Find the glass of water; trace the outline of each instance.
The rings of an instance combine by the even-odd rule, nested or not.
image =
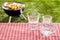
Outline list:
[[[38,12],[34,11],[33,12],[29,12],[27,16],[28,16],[28,29],[33,30],[37,30],[38,27],[39,17],[40,16]]]
[[[56,31],[56,28],[52,22],[52,16],[48,15],[46,15],[42,17],[43,19],[40,29],[40,31],[43,35],[48,36]]]

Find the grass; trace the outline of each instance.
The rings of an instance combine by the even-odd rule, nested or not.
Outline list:
[[[5,14],[5,12],[3,11],[2,6],[4,2],[8,1],[8,2],[14,2],[15,1],[15,2],[21,2],[25,4],[25,8],[23,12],[24,15],[25,15],[25,17],[27,17],[27,13],[31,11],[29,9],[31,9],[33,11],[35,9],[37,10],[37,12],[39,12],[40,14],[43,14],[43,15],[51,15],[53,18],[52,20],[53,22],[58,22],[59,23],[60,22],[60,1],[59,0],[50,0],[48,1],[48,0],[44,0],[44,1],[40,0],[40,1],[38,0],[36,1],[36,0],[34,0],[32,1],[32,0],[28,1],[28,0],[19,0],[17,1],[17,0],[4,0],[4,1],[3,0],[0,0],[0,22],[8,22],[8,19],[9,19],[8,15]],[[27,22],[28,21],[23,18],[23,17],[13,17],[11,22]],[[40,23],[42,20],[40,16]],[[38,2],[39,1],[39,2]]]

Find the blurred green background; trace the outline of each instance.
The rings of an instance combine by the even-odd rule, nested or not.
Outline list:
[[[0,22],[8,22],[9,17],[7,16],[9,15],[6,15],[2,8],[2,6],[4,3],[5,2],[21,2],[25,4],[25,8],[23,12],[23,13],[27,19],[27,13],[30,12],[29,9],[34,10],[32,9],[36,9],[38,13],[39,11],[40,14],[47,15],[51,15],[53,17],[52,21],[58,23],[60,22],[60,1],[58,0],[42,0],[44,1],[40,0],[32,0],[34,1],[30,0],[0,0]],[[22,17],[13,17],[11,22],[27,22],[27,20],[26,20]],[[42,20],[41,16],[39,21],[41,22]]]

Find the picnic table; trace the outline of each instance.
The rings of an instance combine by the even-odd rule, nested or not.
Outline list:
[[[55,26],[56,24],[56,30],[57,28],[56,32],[47,37],[40,33],[40,29],[41,25],[40,27],[41,23],[37,24],[39,25],[37,30],[29,30],[28,27],[28,23],[0,23],[0,40],[60,40],[60,24],[58,23],[54,23]]]

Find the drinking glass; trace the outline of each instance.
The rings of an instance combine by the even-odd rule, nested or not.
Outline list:
[[[43,19],[40,29],[40,31],[43,35],[48,36],[51,34],[52,34],[56,31],[56,27],[55,26],[52,22],[52,16],[48,15],[46,15],[42,17]]]
[[[33,30],[37,30],[39,21],[39,18],[40,14],[38,12],[34,11],[29,13],[28,14],[28,29]]]

